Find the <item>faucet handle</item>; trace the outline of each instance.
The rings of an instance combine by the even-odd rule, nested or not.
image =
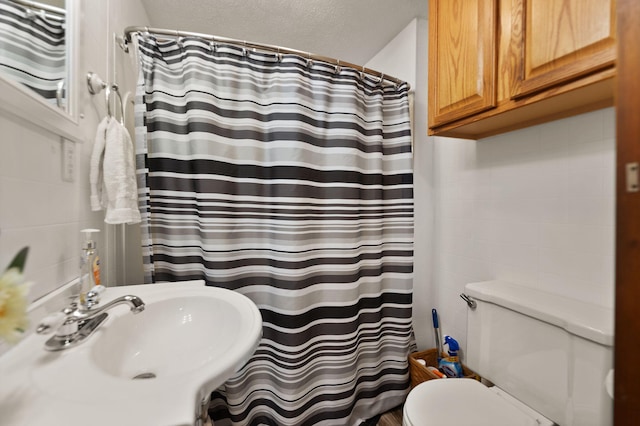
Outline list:
[[[101,295],[106,289],[103,285],[96,285],[86,294],[85,299],[85,303],[87,310],[94,306],[98,305],[100,301]]]
[[[67,315],[63,312],[56,312],[45,317],[40,323],[36,329],[36,333],[41,334],[48,334],[57,329],[66,321]]]
[[[74,334],[78,332],[79,327],[77,318],[71,317],[67,317],[57,329],[55,335],[59,337],[69,336]]]

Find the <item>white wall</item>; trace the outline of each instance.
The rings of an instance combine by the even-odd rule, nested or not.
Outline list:
[[[613,107],[476,141],[436,137],[434,156],[436,200],[434,254],[434,279],[437,304],[442,317],[444,331],[459,339],[464,348],[466,329],[466,306],[458,296],[468,282],[496,279],[502,279],[610,308],[614,308],[615,142],[615,120]]]
[[[434,287],[432,281],[433,272],[432,261],[433,240],[434,236],[433,227],[434,206],[433,201],[433,138],[427,137],[426,117],[427,113],[427,20],[415,19],[366,64],[367,67],[404,80],[411,84],[413,91],[414,184],[414,215],[415,219],[414,236],[414,280],[413,311],[414,329],[418,346],[422,348],[435,346],[431,325],[431,310],[434,306]]]
[[[77,277],[81,242],[80,228],[96,227],[104,230],[103,213],[90,212],[89,205],[88,164],[97,125],[105,114],[104,96],[91,97],[86,90],[85,74],[92,70],[106,79],[110,76],[108,54],[111,42],[111,31],[131,22],[144,26],[148,21],[143,8],[137,0],[92,0],[80,2],[84,10],[80,18],[81,48],[76,82],[80,94],[79,111],[84,117],[80,120],[79,136],[85,143],[76,144],[75,173],[74,182],[64,182],[61,177],[61,142],[58,136],[16,117],[0,113],[0,270],[4,268],[19,249],[27,244],[31,248],[25,271],[26,279],[33,282],[29,300],[34,300]],[[104,231],[97,239],[99,248],[106,252]]]
[[[458,297],[468,282],[502,279],[608,307],[614,307],[615,120],[613,107],[476,141],[426,136],[427,68],[427,21],[414,21],[368,63],[368,67],[414,82],[416,104],[414,137],[415,225],[414,328],[419,349],[434,347],[430,309],[438,308],[443,334],[450,334],[466,346],[466,304]]]
[[[405,81],[410,84],[411,88],[415,91],[417,78],[418,42],[418,19],[414,19],[392,40],[379,52],[365,64],[365,67],[376,70]],[[420,25],[425,25],[426,21],[420,19]]]

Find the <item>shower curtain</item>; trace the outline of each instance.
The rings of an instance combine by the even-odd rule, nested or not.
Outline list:
[[[408,355],[414,346],[411,318],[413,266],[413,198],[411,141],[407,84],[390,85],[356,70],[312,61],[297,55],[263,53],[195,38],[165,40],[144,33],[137,38],[141,71],[136,99],[136,137],[146,279],[150,282],[202,279],[209,285],[235,290],[251,298],[261,310],[264,334],[254,355],[235,376],[213,394],[209,412],[216,425],[354,425],[402,403],[408,391]]]
[[[0,73],[9,76],[11,80],[18,82],[33,90],[50,103],[56,104],[58,85],[66,79],[66,70],[65,21],[53,19],[7,0],[0,0]]]

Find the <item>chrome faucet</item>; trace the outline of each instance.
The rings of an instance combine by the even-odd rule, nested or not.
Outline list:
[[[80,303],[74,301],[60,312],[45,318],[35,331],[39,334],[48,334],[55,329],[55,335],[45,342],[45,349],[52,351],[60,351],[77,345],[89,337],[108,316],[106,311],[118,305],[126,304],[134,314],[142,312],[145,308],[145,304],[139,297],[131,295],[123,296],[113,300],[102,306],[96,308],[100,301],[99,293],[90,291],[85,296],[80,298]]]
[[[129,305],[131,311],[135,314],[142,312],[145,308],[145,304],[139,297],[132,295],[128,295],[117,298],[98,308],[93,308],[100,302],[90,297],[91,293],[90,291],[87,295],[87,300],[92,301],[84,304],[80,304],[78,308],[69,315],[71,315],[78,320],[87,320],[97,316],[115,306],[123,304]]]

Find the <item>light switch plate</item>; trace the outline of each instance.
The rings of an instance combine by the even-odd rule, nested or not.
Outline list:
[[[73,182],[75,178],[75,144],[73,141],[62,138],[62,180],[68,182]]]

